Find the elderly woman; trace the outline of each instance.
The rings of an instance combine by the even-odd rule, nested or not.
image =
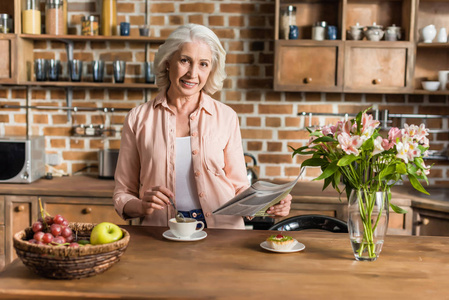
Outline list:
[[[140,217],[143,225],[168,226],[168,220],[174,217],[174,210],[169,204],[169,198],[173,199],[178,210],[186,216],[193,217],[204,222],[210,228],[244,228],[243,218],[236,216],[213,215],[212,212],[249,186],[247,178],[238,118],[236,113],[229,107],[211,98],[212,94],[221,89],[225,78],[225,52],[216,35],[209,29],[200,25],[190,24],[177,28],[155,54],[156,82],[160,92],[156,98],[131,110],[125,120],[122,132],[121,147],[115,175],[116,188],[113,195],[116,210],[124,219]],[[288,216],[292,196],[288,195],[283,201],[267,210],[267,213],[280,216]]]

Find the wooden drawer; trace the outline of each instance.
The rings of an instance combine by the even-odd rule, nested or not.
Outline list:
[[[323,41],[321,45],[314,44],[309,41],[291,42],[293,41],[276,41],[275,73],[274,84],[275,90],[280,91],[341,91],[342,85],[339,79],[341,74],[342,46],[338,41]]]
[[[411,89],[411,67],[412,47],[410,43],[404,42],[393,43],[388,47],[383,47],[379,46],[381,42],[372,42],[365,41],[361,42],[347,42],[345,49],[346,53],[345,58],[345,68],[344,91],[390,92],[403,92]]]
[[[112,203],[112,199],[108,198],[80,198],[58,197],[41,197],[45,210],[52,215],[60,214],[70,222],[92,223],[109,222],[125,225],[129,223],[121,218],[119,216],[116,212]]]
[[[449,214],[447,213],[436,211],[421,209],[415,209],[414,220],[413,224],[414,226],[414,234],[421,236],[449,236]]]

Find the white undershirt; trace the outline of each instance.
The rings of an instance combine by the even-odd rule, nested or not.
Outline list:
[[[181,211],[188,211],[194,209],[200,209],[201,207],[197,194],[196,184],[194,178],[193,165],[191,153],[190,137],[176,137],[176,144],[176,190],[175,192],[177,209]]]

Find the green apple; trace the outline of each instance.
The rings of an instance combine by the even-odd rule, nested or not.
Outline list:
[[[90,242],[92,245],[105,244],[114,242],[121,239],[123,236],[123,232],[120,227],[115,224],[108,222],[104,222],[97,224],[93,229],[90,236]]]

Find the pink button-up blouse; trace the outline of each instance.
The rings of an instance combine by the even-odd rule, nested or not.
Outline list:
[[[198,193],[198,197],[209,228],[244,228],[243,217],[233,216],[212,215],[212,212],[249,186],[247,177],[238,118],[236,113],[229,107],[224,104],[213,99],[206,94],[202,93],[198,109],[190,115],[190,131],[194,176]],[[175,153],[176,141],[176,116],[168,106],[165,92],[160,92],[154,100],[141,105],[131,110],[125,120],[122,132],[121,145],[115,175],[115,189],[113,198],[116,211],[122,218],[126,219],[123,209],[127,202],[133,199],[142,199],[144,192],[155,186],[165,186],[175,193],[176,179]],[[168,220],[174,217],[174,210],[169,206],[162,210],[156,210],[150,215],[146,215],[142,220],[142,225],[168,226]]]

